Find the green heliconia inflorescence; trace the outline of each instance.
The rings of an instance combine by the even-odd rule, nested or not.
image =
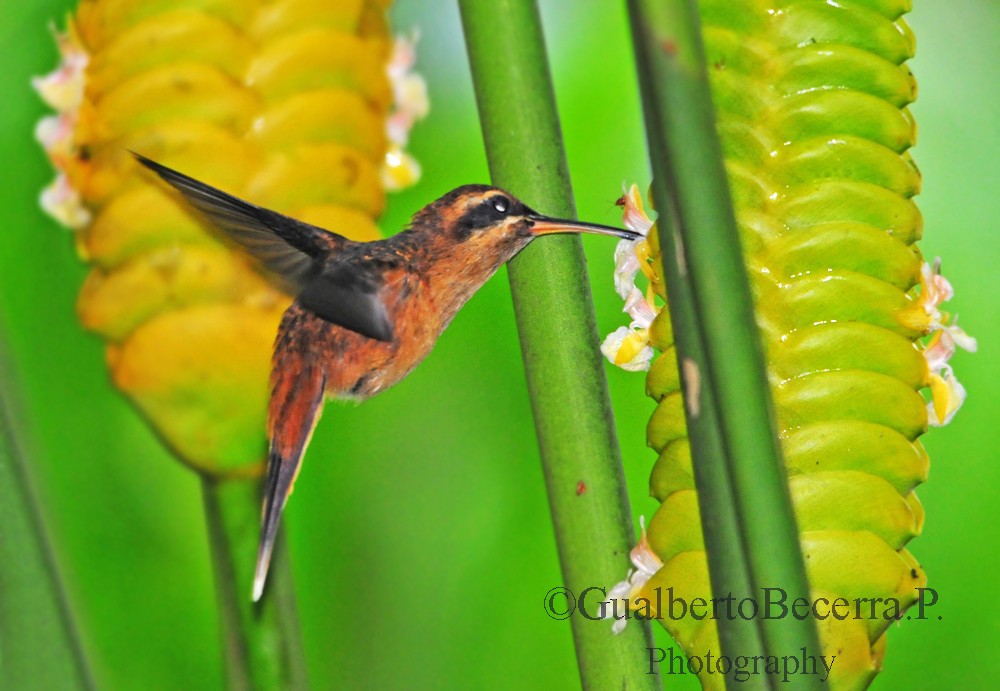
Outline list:
[[[928,583],[922,567],[904,546],[921,531],[925,513],[913,489],[927,479],[929,460],[918,438],[933,424],[947,423],[966,395],[947,362],[958,346],[974,351],[975,343],[938,307],[953,294],[937,263],[925,263],[915,243],[922,236],[922,218],[913,200],[922,179],[907,151],[915,142],[915,124],[906,106],[915,99],[916,83],[905,62],[914,55],[914,37],[902,17],[910,8],[911,0],[847,0],[833,4],[810,0],[700,0],[702,29],[718,128],[751,285],[783,453],[813,600],[845,598],[851,616],[817,620],[825,655],[837,654],[830,678],[831,689],[865,689],[881,667],[894,601],[901,616]],[[611,335],[602,348],[611,361],[631,370],[648,369],[646,392],[658,402],[647,427],[648,444],[659,454],[651,476],[651,494],[661,502],[632,558],[637,568],[611,595],[654,602],[656,587],[685,599],[712,598],[678,370],[664,288],[656,231],[643,240],[618,246],[616,285],[634,322]],[[661,616],[660,620],[689,655],[719,654],[715,620]],[[626,224],[644,233],[650,226],[635,188],[623,198]],[[722,688],[724,676],[704,674],[706,688]],[[640,270],[650,281],[645,291],[634,286]]]
[[[387,0],[81,0],[57,38],[61,59],[55,71],[33,82],[43,100],[57,112],[41,119],[35,132],[58,173],[40,197],[43,209],[74,232],[79,254],[91,267],[76,306],[81,323],[105,341],[110,376],[179,459],[200,472],[213,477],[255,476],[263,472],[266,455],[265,421],[274,334],[291,299],[262,275],[257,265],[209,230],[177,196],[133,159],[132,150],[248,200],[361,241],[381,238],[376,222],[386,205],[386,192],[413,184],[419,176],[419,165],[404,149],[410,127],[429,109],[422,77],[413,72],[416,40],[390,35]]]

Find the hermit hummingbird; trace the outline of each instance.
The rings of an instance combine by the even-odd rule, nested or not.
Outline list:
[[[406,230],[386,239],[360,243],[238,198],[135,153],[136,159],[172,186],[203,219],[250,252],[295,300],[282,316],[274,347],[268,420],[269,455],[263,502],[261,535],[253,588],[254,602],[261,598],[281,515],[326,398],[362,401],[392,386],[407,376],[427,355],[460,308],[504,264],[540,235],[559,233],[597,233],[633,240],[640,236],[632,231],[596,224],[553,218],[538,214],[505,190],[483,184],[459,186],[417,212]]]

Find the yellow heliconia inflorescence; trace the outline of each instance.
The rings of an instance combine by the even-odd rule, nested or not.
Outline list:
[[[850,605],[816,619],[825,656],[837,655],[828,678],[832,689],[865,689],[882,666],[888,625],[915,603],[927,581],[922,567],[904,546],[923,529],[924,511],[913,489],[927,478],[929,460],[918,438],[932,425],[948,424],[967,395],[948,363],[958,347],[974,352],[976,344],[940,306],[954,295],[937,262],[925,262],[916,245],[922,233],[922,218],[912,199],[920,190],[920,176],[907,151],[915,142],[915,124],[906,106],[915,98],[915,82],[905,63],[913,54],[913,37],[901,16],[910,9],[910,0],[865,0],[843,3],[700,0],[702,28],[719,131],[754,300],[784,459],[813,601]],[[661,504],[632,554],[633,570],[610,593],[639,607],[669,589],[685,602],[712,597],[685,421],[680,376],[663,283],[658,238],[635,186],[625,196],[625,225],[648,236],[635,242],[622,242],[616,254],[615,284],[633,321],[607,338],[602,350],[613,363],[635,370],[647,370],[646,392],[658,402],[647,428],[647,441],[659,455],[651,476],[651,493]],[[717,623],[711,618],[661,616],[660,620],[690,656],[720,655]],[[725,675],[704,672],[700,677],[705,688],[724,688]],[[640,272],[650,280],[646,290],[634,286]]]
[[[114,383],[134,401],[169,447],[187,464],[213,475],[254,474],[263,468],[270,355],[279,320],[291,299],[274,287],[248,258],[205,228],[171,192],[132,159],[132,150],[252,202],[363,241],[380,237],[375,221],[384,209],[385,191],[414,183],[420,168],[405,150],[409,128],[429,110],[424,82],[413,72],[414,40],[390,37],[384,0],[83,0],[58,40],[62,63],[53,73],[33,81],[38,93],[57,113],[41,120],[35,132],[57,170],[57,178],[42,194],[42,206],[61,223],[76,230],[78,252],[93,267],[77,300],[80,321],[107,341],[107,359]]]

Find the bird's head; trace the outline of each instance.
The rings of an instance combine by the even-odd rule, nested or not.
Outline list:
[[[536,212],[508,192],[495,187],[484,185],[466,185],[453,190],[421,210],[414,218],[413,226],[434,234],[434,241],[452,245],[463,254],[474,253],[500,264],[508,260],[535,238],[541,235],[564,233],[595,233],[633,240],[641,237],[635,232],[603,225],[549,217]]]

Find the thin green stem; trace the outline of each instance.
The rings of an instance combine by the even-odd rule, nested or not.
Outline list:
[[[755,595],[746,559],[746,549],[741,520],[736,508],[735,494],[729,472],[727,448],[721,434],[714,392],[701,382],[693,383],[682,377],[681,382],[686,401],[697,395],[699,409],[696,414],[687,413],[687,430],[692,449],[694,477],[699,499],[699,509],[713,594],[732,594],[737,601]],[[682,278],[674,239],[678,230],[678,220],[670,213],[672,206],[663,207],[658,200],[658,208],[665,209],[656,220],[666,283],[670,286],[668,305],[676,348],[681,354],[679,362],[682,369],[694,366],[700,372],[707,371],[705,350],[697,324],[698,317],[690,287]],[[752,657],[765,655],[764,643],[756,621],[737,617],[733,619],[721,618],[716,621],[723,654]],[[653,199],[670,199],[670,191],[666,184],[669,174],[664,165],[665,157],[653,156]],[[764,675],[754,675],[738,682],[732,669],[727,676],[727,686],[747,691],[773,688],[772,679]]]
[[[715,397],[710,386],[693,393],[683,376],[680,381],[686,398],[699,395],[699,415],[687,415],[687,429],[692,451],[694,476],[699,498],[699,509],[713,594],[731,593],[738,599],[753,595],[753,587],[746,559],[746,547],[729,471],[728,454],[721,433]],[[675,240],[680,229],[671,189],[667,183],[671,173],[667,166],[667,152],[654,149],[660,142],[650,137],[653,196],[661,210],[657,223],[665,281],[670,286],[668,303],[674,340],[681,355],[680,366],[686,361],[693,364],[700,372],[708,370],[705,349],[698,326],[698,315],[690,285],[683,279]],[[755,621],[737,618],[716,620],[723,653],[753,657],[765,654],[762,636]],[[656,78],[642,52],[643,46],[636,41],[637,61],[641,80],[649,83]],[[739,689],[772,689],[771,680],[764,674],[739,682]],[[654,102],[648,96],[643,102],[645,119],[649,127],[658,117]],[[639,13],[632,11],[633,34],[639,35],[640,29],[633,24],[640,19]],[[731,672],[725,682],[732,687],[736,681]]]
[[[533,243],[508,266],[526,372],[565,586],[578,597],[591,586],[607,587],[625,577],[628,554],[635,540],[603,365],[597,348],[598,336],[580,239],[576,237],[548,237]],[[538,211],[563,218],[576,215],[538,12],[533,0],[460,0],[460,5],[492,182],[511,191]],[[598,689],[659,689],[659,676],[650,666],[651,632],[647,622],[632,622],[621,636],[612,635],[609,622],[587,621],[578,608],[571,621],[583,687]],[[595,614],[601,595],[586,599],[588,613]]]
[[[280,539],[273,555],[268,591],[259,603],[251,602],[251,591],[260,525],[260,505],[258,481],[246,479],[215,480],[203,478],[203,493],[206,518],[217,593],[227,686],[232,690],[257,689],[272,691],[303,691],[308,688],[304,655],[302,650],[294,594],[288,562]]]
[[[698,319],[694,325],[704,348],[703,361],[697,363],[698,390],[713,394],[738,518],[742,530],[750,582],[758,596],[764,587],[784,588],[790,600],[809,593],[785,471],[776,437],[764,361],[757,333],[750,290],[717,135],[696,5],[692,0],[629,0],[652,156],[662,179],[653,187],[657,208],[668,209],[677,222],[676,251],[662,253],[674,263],[674,283],[667,286],[671,296],[683,282],[689,287]],[[757,621],[768,654],[796,654],[804,645],[812,655],[820,652],[814,621],[789,617]],[[675,236],[662,225],[661,234],[669,243]],[[807,686],[816,680],[803,678],[798,682]]]
[[[10,407],[11,380],[4,353],[0,347],[0,455],[0,688],[30,691],[56,689],[74,690],[95,688],[81,648],[48,542],[41,515],[31,484],[27,464],[17,440]]]

